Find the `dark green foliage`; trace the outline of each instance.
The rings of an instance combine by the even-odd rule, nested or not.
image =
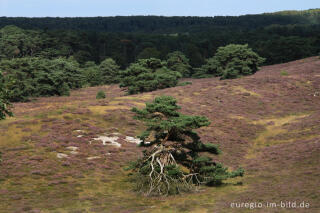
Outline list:
[[[192,130],[211,125],[206,117],[184,115],[177,111],[180,107],[177,105],[177,101],[171,96],[161,96],[155,98],[153,102],[147,103],[144,109],[133,108],[132,111],[136,113],[135,118],[145,122],[147,129],[140,137],[143,141],[140,146],[150,147],[144,151],[144,156],[130,166],[136,173],[136,180],[138,184],[138,189],[150,195],[155,194],[161,195],[174,194],[190,190],[194,185],[201,184],[215,185],[220,184],[226,179],[243,175],[244,171],[240,169],[230,173],[222,164],[216,163],[209,157],[200,155],[201,152],[207,152],[213,154],[221,153],[217,146],[209,143],[205,144],[201,141],[199,136]]]
[[[85,63],[83,68],[81,69],[83,70],[82,72],[86,80],[85,80],[89,87],[90,86],[96,86],[104,84],[101,82],[103,81],[102,74],[99,68],[94,62],[90,61]]]
[[[156,48],[148,47],[144,49],[138,54],[137,58],[140,59],[158,58],[160,58],[161,52],[159,52]]]
[[[102,84],[106,84],[119,83],[120,79],[120,68],[113,59],[109,58],[108,58],[104,60],[103,60],[99,66],[102,78]]]
[[[72,89],[81,88],[85,80],[76,61],[59,58],[51,60],[40,58],[16,58],[18,59],[6,60],[2,60],[0,63],[0,69],[6,73],[4,82],[4,86],[8,93],[8,99],[12,101],[26,101],[31,97],[62,95],[69,95],[69,90]]]
[[[202,67],[198,68],[195,69],[195,73],[191,76],[194,78],[207,78],[221,76],[222,74],[223,73],[218,73],[218,66],[217,62],[214,58],[211,58],[207,59],[206,64],[205,63]]]
[[[259,15],[227,16],[201,17],[186,17],[142,16],[119,16],[115,17],[67,18],[25,18],[21,17],[17,18],[3,17],[0,18],[0,27],[8,25],[14,25],[25,28],[56,30],[70,30],[104,32],[110,32],[123,33],[127,32],[150,33],[148,34],[155,33],[162,34],[166,33],[174,37],[175,34],[189,32],[206,32],[221,28],[225,29],[227,25],[235,30],[244,29],[252,30],[275,24],[283,25],[304,24],[319,24],[319,16],[320,9],[309,9],[311,10],[297,11],[285,11],[274,13],[266,13]]]
[[[49,59],[55,63],[59,57],[76,59],[71,62],[77,67],[80,62],[81,74],[85,77],[81,81],[84,86],[94,86],[122,82],[122,86],[128,87],[130,93],[135,93],[169,87],[176,85],[177,78],[169,70],[179,72],[184,77],[192,76],[196,78],[218,76],[222,78],[232,78],[256,72],[256,67],[249,64],[255,60],[247,61],[238,56],[236,60],[230,61],[226,64],[219,62],[218,57],[213,57],[219,47],[232,43],[248,43],[251,48],[261,56],[268,59],[263,64],[272,64],[290,61],[316,55],[320,52],[320,31],[319,10],[309,10],[297,12],[282,12],[278,13],[235,17],[159,17],[152,16],[122,17],[72,18],[60,19],[52,18],[12,18],[0,17],[0,51],[0,60],[4,61],[13,59],[18,71],[7,74],[7,70],[2,70],[6,75],[6,85],[10,86],[11,100],[26,100],[32,96],[68,95],[68,89],[76,88],[68,81],[60,81],[61,73],[52,74],[56,68],[50,69],[39,75],[29,71],[35,68],[38,69],[38,65],[30,65],[27,59],[17,62],[18,58],[43,58],[50,68]],[[157,68],[151,68],[137,61],[136,66],[131,65],[139,58],[149,58],[152,57],[167,61]],[[129,74],[126,80],[122,79],[126,74],[122,75],[117,64],[123,69],[141,71],[139,78],[134,74]],[[48,68],[39,67],[40,72]],[[234,51],[238,48],[232,48],[227,51]],[[78,74],[74,77],[77,82]],[[40,78],[35,82],[35,77]],[[205,58],[209,58],[205,64]],[[53,82],[59,82],[59,86]]]
[[[200,72],[195,77],[201,77],[201,75],[208,75],[219,76],[223,79],[231,79],[243,76],[254,74],[258,70],[259,66],[266,60],[262,58],[250,48],[246,45],[241,45],[231,44],[224,47],[220,47],[217,52],[213,58],[208,59],[207,63],[198,70]]]
[[[104,91],[102,90],[98,91],[98,92],[96,96],[96,99],[105,99],[106,97],[106,95]]]
[[[173,71],[169,69],[165,66],[165,63],[158,59],[150,58],[152,59],[141,59],[134,63],[129,66],[126,70],[122,72],[122,77],[120,87],[128,87],[128,93],[132,94],[151,91],[164,88],[176,86],[181,75],[179,72]]]
[[[123,70],[131,63],[135,62],[139,57],[146,58],[155,57],[163,60],[168,53],[175,51],[182,51],[190,60],[190,65],[196,68],[201,67],[207,58],[211,58],[219,47],[232,43],[248,43],[251,48],[261,56],[268,59],[265,64],[281,63],[315,55],[320,52],[320,41],[319,37],[320,29],[320,9],[314,10],[243,16],[236,17],[226,16],[204,17],[163,17],[149,16],[74,18],[12,18],[0,17],[0,28],[9,25],[14,25],[20,27],[8,26],[0,35],[0,57],[9,59],[18,57],[37,56],[51,59],[59,56],[68,57],[73,56],[82,65],[89,61],[93,61],[98,64],[106,58],[113,58]]]
[[[18,57],[22,57],[31,56],[35,55],[40,52],[43,41],[39,32],[28,30],[30,31],[23,30],[15,26],[7,26],[1,29],[0,30],[0,59],[10,59]]]
[[[83,73],[89,85],[90,86],[107,85],[105,84],[119,83],[120,79],[120,68],[113,59],[109,58],[107,58],[98,66],[93,62],[92,61],[88,62],[86,62],[83,69]]]
[[[320,38],[308,38],[297,36],[294,34],[296,36],[289,36],[291,34],[287,32],[288,36],[285,36],[282,35],[278,37],[272,37],[267,40],[263,41],[259,41],[255,46],[260,55],[266,58],[267,64],[272,64],[283,63],[294,60],[300,59],[314,55],[318,51],[320,50]],[[278,30],[283,31],[289,30],[283,27],[282,27]],[[301,31],[305,30],[298,28],[294,30]],[[267,28],[270,30],[273,28]],[[312,33],[310,32],[304,32],[307,33]]]
[[[190,77],[191,75],[192,68],[189,63],[189,59],[181,52],[180,51],[176,51],[167,55],[167,64],[168,68],[174,71],[176,71],[181,73],[183,77]]]
[[[57,94],[60,96],[70,96],[70,88],[66,82],[63,82],[62,85],[57,87]]]
[[[13,114],[10,110],[11,105],[8,99],[8,92],[4,86],[4,78],[2,73],[0,70],[0,120],[2,120],[6,118],[8,116],[13,116]],[[0,160],[1,162],[1,157]]]

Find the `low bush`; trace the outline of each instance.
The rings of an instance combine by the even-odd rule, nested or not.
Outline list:
[[[51,59],[53,60],[34,57],[32,58],[20,58],[8,60],[2,60],[0,63],[0,69],[5,73],[4,80],[4,86],[8,93],[8,99],[11,101],[28,101],[30,97],[50,96],[59,95],[57,96],[65,95],[69,95],[70,88],[71,89],[81,88],[85,83],[85,79],[79,67],[78,63],[73,60],[63,58]]]
[[[97,92],[96,99],[105,99],[106,97],[106,95],[104,91],[101,90]]]

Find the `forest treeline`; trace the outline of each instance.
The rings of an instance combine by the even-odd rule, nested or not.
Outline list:
[[[0,17],[0,70],[2,93],[0,90],[0,103],[3,109],[7,107],[6,101],[26,101],[33,97],[59,95],[68,95],[70,89],[116,83],[120,83],[120,87],[126,87],[131,94],[176,86],[180,77],[207,77],[234,78],[255,73],[261,65],[281,63],[316,55],[320,53],[320,9],[303,11],[288,11],[270,14],[250,15],[235,17],[168,17],[146,16],[119,17],[71,18],[14,18]]]
[[[58,56],[67,57],[73,56],[81,65],[89,61],[99,63],[107,58],[112,58],[124,69],[137,60],[154,57],[163,60],[169,52],[178,51],[182,52],[189,58],[191,67],[199,67],[204,64],[206,59],[214,56],[218,48],[231,43],[242,44],[248,44],[253,50],[266,59],[265,64],[272,64],[281,63],[315,55],[320,52],[320,8],[306,11],[286,11],[277,13],[256,15],[213,17],[170,17],[148,16],[110,17],[76,18],[16,18],[0,17],[1,58],[7,58],[31,56],[39,56],[47,58],[53,58]],[[3,44],[6,36],[11,36],[10,40],[13,44]],[[8,27],[13,25],[19,28]]]
[[[60,30],[65,30],[88,31],[100,32],[149,33],[165,34],[168,33],[185,33],[206,32],[212,30],[216,30],[220,27],[226,28],[249,29],[254,29],[276,24],[282,25],[303,24],[319,24],[320,20],[319,13],[320,9],[309,9],[311,10],[299,11],[286,11],[253,15],[233,16],[196,17],[183,17],[175,16],[171,17],[157,16],[125,16],[103,17],[86,17],[64,18],[58,18],[47,17],[43,18],[5,17],[0,17],[0,28],[1,28],[7,25],[15,25],[22,28],[27,29]]]

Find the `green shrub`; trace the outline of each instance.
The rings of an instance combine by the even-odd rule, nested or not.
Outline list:
[[[287,71],[283,70],[279,73],[283,76],[288,76],[289,74]]]
[[[103,79],[102,74],[98,65],[91,61],[85,63],[82,69],[82,72],[86,80],[87,86],[96,86],[103,85]]]
[[[122,72],[122,77],[120,87],[126,87],[129,94],[133,94],[151,91],[176,86],[178,83],[178,79],[182,77],[182,76],[179,72],[171,70],[167,68],[165,63],[158,59],[153,58],[149,59],[141,59],[134,63],[129,66],[126,70]]]
[[[8,93],[6,89],[4,87],[4,80],[2,72],[0,72],[0,120],[2,120],[6,118],[6,116],[11,116],[13,115],[11,111],[10,110],[11,105],[9,101],[8,100]]]
[[[167,65],[170,70],[176,71],[180,73],[184,77],[189,77],[191,76],[192,68],[189,63],[189,60],[182,52],[178,51],[174,51],[176,52],[169,53],[167,56]]]
[[[207,60],[207,63],[197,70],[193,77],[199,78],[204,77],[212,76],[219,77],[222,79],[231,79],[253,74],[258,71],[259,66],[266,60],[261,57],[250,48],[246,45],[231,44],[224,47],[218,48],[217,52],[214,57]]]
[[[221,152],[216,145],[202,143],[197,133],[192,130],[211,124],[206,117],[185,115],[178,112],[180,108],[174,98],[170,96],[161,96],[156,98],[150,103],[146,103],[146,107],[142,109],[133,108],[132,111],[136,113],[135,119],[141,120],[146,123],[147,129],[139,137],[142,141],[141,146],[150,147],[143,152],[143,157],[130,165],[134,172],[134,180],[136,181],[138,190],[144,192],[148,195],[162,195],[175,194],[192,189],[194,185],[204,184],[211,185],[216,185],[221,184],[223,180],[243,175],[244,171],[241,168],[235,171],[231,172],[221,164],[215,162],[209,157],[200,155],[200,153],[205,152],[217,155]]]
[[[4,86],[8,92],[8,99],[11,101],[27,101],[31,97],[62,95],[69,95],[69,90],[72,89],[81,88],[85,83],[85,79],[78,65],[78,63],[72,60],[61,58],[51,60],[47,59],[32,57],[34,58],[20,58],[9,60],[2,60],[0,63],[0,69],[6,73],[5,77]]]
[[[104,91],[102,90],[101,90],[97,92],[96,99],[105,99],[106,97],[106,95]]]
[[[102,79],[102,84],[106,84],[119,83],[120,81],[120,68],[113,59],[109,58],[106,59],[100,63],[99,67],[101,74]]]
[[[60,96],[70,96],[70,89],[67,83],[65,82],[63,82],[62,85],[57,87],[57,94]]]

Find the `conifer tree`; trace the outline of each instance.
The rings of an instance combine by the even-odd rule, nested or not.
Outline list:
[[[159,89],[162,89],[176,86],[178,83],[178,79],[182,77],[182,76],[179,72],[170,70],[166,65],[167,64],[159,59],[151,58],[149,59],[139,59],[136,63],[132,63],[128,68],[121,73],[122,77],[120,87],[124,87],[127,88],[129,94],[133,94],[152,91]]]
[[[120,72],[120,68],[114,60],[110,58],[108,58],[101,62],[101,63],[99,66],[102,78],[102,83],[105,84],[119,83]]]
[[[189,63],[189,60],[182,52],[178,51],[174,51],[176,52],[169,53],[167,56],[167,64],[168,68],[174,71],[180,72],[181,73],[183,77],[190,77],[192,69],[192,68]]]
[[[177,102],[172,96],[161,96],[155,98],[152,103],[146,103],[146,107],[142,109],[133,108],[132,111],[136,113],[135,118],[144,122],[148,129],[139,136],[142,141],[141,146],[148,147],[143,153],[143,157],[134,162],[131,167],[135,172],[138,189],[148,195],[161,195],[176,194],[185,191],[192,190],[195,185],[207,184],[208,185],[216,185],[221,184],[223,180],[243,175],[244,171],[241,168],[235,171],[231,172],[221,164],[213,161],[210,157],[200,155],[205,152],[217,155],[221,152],[216,145],[209,143],[203,143],[197,133],[192,130],[211,124],[206,117],[185,115],[177,111],[180,107],[176,104]]]
[[[197,72],[192,76],[198,78],[213,76],[218,76],[222,79],[231,79],[254,74],[258,71],[259,67],[265,60],[265,59],[261,57],[255,52],[250,48],[249,48],[247,44],[243,45],[235,44],[230,44],[223,47],[218,48],[217,52],[214,57],[208,59],[206,64],[205,64],[200,68],[196,69]]]

